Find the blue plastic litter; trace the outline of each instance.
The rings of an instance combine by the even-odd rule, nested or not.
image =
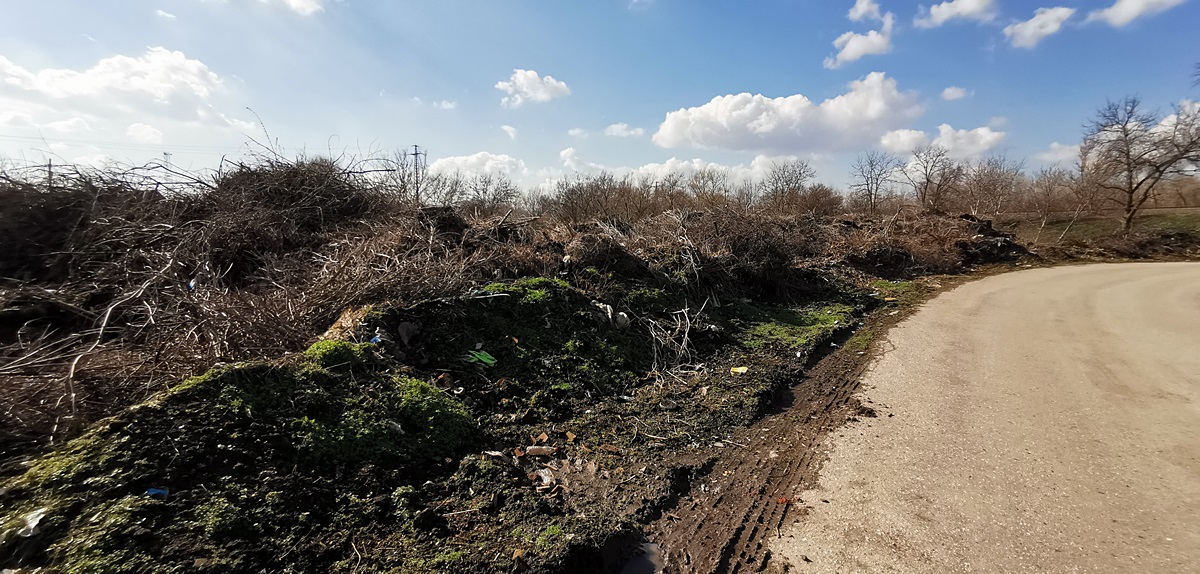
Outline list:
[[[371,340],[370,338],[370,343],[376,344],[380,343],[382,339],[380,335],[375,335]]]
[[[146,496],[161,496],[165,499],[169,494],[168,490],[164,488],[148,488],[145,493]]]

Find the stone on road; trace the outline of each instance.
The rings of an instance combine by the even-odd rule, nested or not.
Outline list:
[[[940,295],[891,331],[863,382],[865,398],[879,411],[879,417],[851,424],[829,439],[829,456],[817,488],[801,495],[813,510],[772,545],[774,553],[787,559],[793,572],[1104,572],[1137,573],[1200,572],[1200,263],[1151,263],[1079,266],[1023,271],[982,279]]]

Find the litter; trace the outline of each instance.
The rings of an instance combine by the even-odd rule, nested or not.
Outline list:
[[[17,535],[26,538],[33,536],[38,532],[37,527],[41,520],[47,515],[47,508],[41,508],[24,516],[24,526],[17,531]]]
[[[157,496],[161,496],[164,501],[169,495],[168,489],[164,488],[148,488],[145,492],[145,496],[153,497]]]
[[[525,449],[525,454],[532,456],[552,456],[558,451],[557,447],[547,446],[530,446]]]
[[[473,363],[482,363],[490,367],[496,364],[497,360],[488,352],[479,350],[473,350],[468,352],[466,360]]]
[[[739,375],[744,374],[748,372],[748,367],[741,366],[743,367],[733,367],[729,370],[731,375]]]

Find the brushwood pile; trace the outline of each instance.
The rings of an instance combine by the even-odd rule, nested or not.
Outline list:
[[[69,171],[50,180],[18,171],[0,176],[0,527],[0,568],[20,572],[605,572],[621,562],[621,550],[711,464],[710,447],[761,416],[774,393],[798,381],[814,356],[851,333],[869,313],[915,277],[1019,259],[1025,249],[983,220],[917,212],[829,215],[675,196],[613,180],[575,182],[535,201],[480,192],[433,204],[414,190],[362,167],[323,159],[258,159],[199,176],[154,169]]]

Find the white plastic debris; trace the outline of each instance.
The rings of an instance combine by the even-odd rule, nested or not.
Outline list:
[[[47,509],[44,507],[25,515],[24,519],[25,525],[19,530],[16,535],[27,538],[32,536],[38,533],[37,527],[40,522],[47,514]]]

